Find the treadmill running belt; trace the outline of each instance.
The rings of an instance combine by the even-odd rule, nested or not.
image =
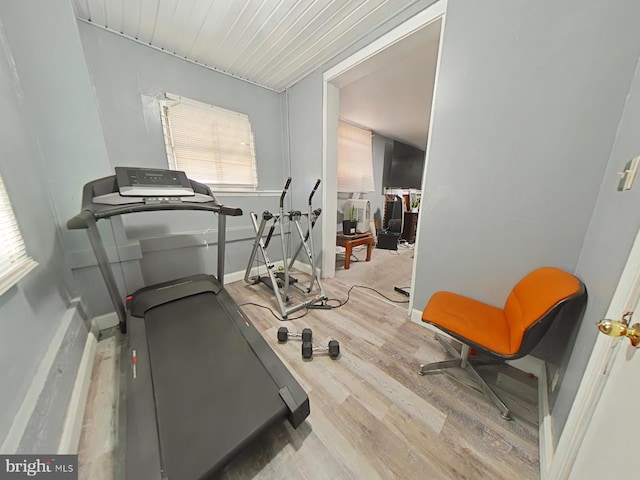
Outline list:
[[[171,480],[186,480],[206,477],[227,463],[235,451],[273,422],[286,416],[287,407],[280,397],[278,388],[234,323],[212,293],[207,292],[177,300],[146,312],[145,321],[156,407],[156,412],[164,475]]]

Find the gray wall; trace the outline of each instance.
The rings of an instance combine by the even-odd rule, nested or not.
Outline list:
[[[298,88],[297,85],[283,93],[286,108],[288,131],[289,136],[288,143],[292,181],[291,196],[293,205],[307,205],[310,191],[317,178],[322,178],[322,89],[312,89]],[[313,230],[313,238],[314,246],[318,252],[318,262],[321,258],[321,235],[322,223],[325,217],[321,215]],[[315,85],[322,82],[322,73],[318,71],[313,73],[303,81]],[[316,208],[322,206],[322,196],[318,194],[313,203]],[[321,192],[325,185],[321,185]],[[330,251],[334,251],[333,244]]]
[[[479,4],[451,1],[448,6],[433,123],[420,235],[430,246],[418,252],[416,305],[419,309],[437,289],[450,289],[501,306],[512,286],[527,272],[541,265],[553,265],[573,272],[587,230],[635,64],[640,41],[633,31],[640,5],[628,3],[611,5],[593,1],[567,1],[555,6],[551,15],[545,2],[521,3],[493,0]]]
[[[109,165],[94,93],[84,57],[71,0],[24,2],[19,0],[1,1],[0,11],[5,19],[5,26],[25,94],[24,101],[31,113],[45,159],[42,166],[47,188],[51,191],[52,203],[56,219],[60,225],[79,212],[82,185],[92,179],[109,174]],[[85,236],[62,228],[62,240],[67,251],[88,246]]]
[[[322,177],[322,88],[307,90],[296,85],[284,93],[287,109],[287,120],[289,136],[289,147],[291,167],[291,175],[294,180],[292,184],[292,195],[293,203],[297,205],[306,203],[310,190],[316,179]],[[314,72],[302,82],[316,85],[322,82],[322,72]],[[308,184],[308,188],[301,187]]]
[[[145,167],[167,167],[167,159],[160,120],[159,100],[168,92],[243,113],[249,115],[255,137],[260,189],[280,189],[287,165],[283,162],[282,115],[279,94],[203,67],[138,43],[84,22],[78,22],[86,59],[92,78],[111,166],[134,165]]]
[[[168,168],[160,115],[160,101],[167,92],[248,114],[254,131],[260,190],[281,190],[289,170],[288,153],[283,126],[285,108],[282,96],[274,92],[191,63],[82,22],[78,22],[87,64],[91,73],[111,168],[122,165]],[[143,285],[198,272],[216,273],[216,221],[213,215],[192,212],[176,215],[173,211],[127,217],[123,219],[126,235],[117,224],[112,231],[105,229],[107,239],[116,237],[119,249],[111,254],[114,262],[125,259],[126,266],[113,265],[120,279],[121,293],[130,293]],[[278,210],[278,196],[218,194],[223,203],[241,207],[245,213],[244,217],[228,219],[229,242],[226,247],[226,273],[245,270],[253,242],[254,232],[248,215],[250,211]],[[91,279],[100,280],[96,269],[91,267],[91,251],[85,250],[69,252],[75,260],[72,266],[85,283]],[[107,297],[86,292],[98,313],[105,313],[111,310]],[[163,241],[157,238],[177,234],[184,238]],[[272,253],[274,261],[282,256],[275,249]],[[294,177],[294,189],[301,180]]]
[[[503,304],[510,289],[525,273],[541,265],[551,265],[586,274],[585,253],[581,256],[581,247],[599,249],[603,246],[588,228],[599,215],[607,216],[606,206],[600,206],[599,191],[640,48],[640,38],[633,32],[640,16],[640,5],[633,2],[604,3],[591,1],[542,2],[517,2],[494,0],[478,3],[449,0],[436,98],[426,182],[423,194],[420,236],[422,246],[417,254],[415,309],[422,309],[435,290],[450,289],[496,305]],[[365,44],[399,24],[398,17],[290,89],[290,110],[305,123],[295,125],[305,143],[313,145],[321,142],[322,73]],[[611,274],[604,288],[590,287],[590,304],[607,303],[616,281]],[[571,404],[576,390],[561,384],[555,409]],[[574,361],[582,367],[569,369],[572,382],[579,382],[585,358],[578,353]],[[607,251],[619,267],[628,251]],[[621,242],[629,246],[634,236],[625,231]],[[544,343],[537,353],[543,357],[551,353]],[[564,423],[556,409],[553,418],[560,424]],[[291,144],[296,145],[299,140],[292,130]],[[420,2],[417,6],[423,8],[433,2]],[[576,348],[584,348],[579,338]]]
[[[82,48],[74,11],[70,0],[38,1],[36,6],[31,3],[12,0],[0,4],[0,11],[5,19],[5,26],[25,94],[24,102],[30,113],[44,157],[41,168],[46,188],[50,191],[53,214],[60,233],[60,239],[69,268],[76,266],[76,252],[89,252],[89,244],[85,232],[66,230],[66,221],[80,211],[82,186],[90,180],[107,175],[111,172],[93,87]],[[108,298],[106,289],[98,277],[80,279],[78,291],[84,299],[92,297]],[[88,313],[100,314],[106,311],[88,302]],[[73,281],[70,273],[60,279],[69,284]]]
[[[28,252],[40,265],[0,298],[0,366],[0,385],[0,445],[5,438],[55,334],[61,324],[70,299],[75,293],[70,269],[66,266],[61,225],[58,207],[71,192],[64,190],[58,191],[56,182],[61,179],[62,172],[71,176],[78,157],[73,152],[63,158],[68,168],[54,171],[59,152],[56,145],[70,153],[83,139],[76,141],[60,129],[77,127],[85,120],[78,117],[73,92],[79,79],[73,53],[82,55],[69,2],[39,2],[38,6],[17,0],[0,2],[0,172],[9,193]],[[29,422],[19,451],[56,452],[60,438],[61,428],[87,331],[86,325],[80,321],[71,324],[65,335],[63,348],[58,354],[43,393]]]
[[[637,213],[637,209],[640,204],[640,184],[637,179],[632,189],[625,192],[617,192],[619,177],[618,172],[622,171],[627,161],[640,154],[640,143],[637,133],[640,129],[640,71],[637,67],[626,102],[603,180],[600,186],[598,198],[577,264],[575,272],[588,286],[590,298],[589,304],[576,339],[571,358],[564,373],[564,378],[553,411],[553,426],[556,431],[561,431],[564,425],[583,374],[597,335],[596,322],[605,317],[608,307],[640,225],[640,217]]]
[[[514,283],[524,274],[540,265],[552,265],[575,272],[592,215],[640,48],[640,40],[634,30],[640,15],[640,4],[623,2],[605,5],[600,2],[569,1],[554,5],[552,13],[545,2],[523,3],[492,1],[479,4],[452,1],[448,5],[426,180],[420,238],[430,245],[417,251],[416,308],[421,308],[436,290],[449,289],[501,306]],[[552,353],[544,341],[535,354],[547,359]],[[587,284],[592,296],[590,303],[599,302],[600,291]],[[571,389],[556,408],[571,402],[576,389]],[[572,368],[573,382],[582,374]],[[564,424],[553,409],[558,424]]]

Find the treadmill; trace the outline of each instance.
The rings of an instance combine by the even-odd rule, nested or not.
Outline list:
[[[68,229],[86,229],[119,321],[120,332],[126,335],[126,388],[127,408],[126,473],[129,480],[183,480],[207,478],[218,472],[246,445],[272,425],[286,418],[295,429],[304,421],[310,411],[307,395],[250,321],[223,287],[224,271],[226,216],[242,216],[242,209],[220,205],[208,186],[189,179],[181,171],[116,167],[116,174],[87,183],[83,188],[82,211],[67,222]],[[129,213],[162,210],[192,210],[210,212],[218,216],[217,276],[200,274],[142,288],[126,297],[126,307],[119,293],[97,225],[98,220]]]

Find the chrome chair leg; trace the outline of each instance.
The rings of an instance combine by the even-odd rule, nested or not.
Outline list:
[[[512,420],[512,417],[508,408],[504,403],[493,390],[485,381],[479,374],[474,367],[467,363],[466,370],[480,386],[484,392],[493,402],[497,406],[501,413],[501,416],[506,420]]]
[[[455,349],[447,339],[436,334],[435,337],[455,359],[427,364],[422,364],[419,366],[418,373],[423,376],[427,372],[437,372],[447,368],[452,368],[457,367],[467,371],[476,383],[480,386],[483,391],[492,401],[500,411],[501,416],[506,420],[513,420],[509,409],[505,404],[479,374],[469,361],[470,349],[468,345],[461,343],[461,352]]]
[[[423,375],[428,371],[434,371],[441,370],[447,368],[457,367],[461,367],[461,359],[453,359],[455,360],[450,360],[438,362],[427,364],[420,364],[418,374]]]

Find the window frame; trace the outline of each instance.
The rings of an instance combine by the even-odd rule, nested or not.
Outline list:
[[[26,247],[15,213],[12,203],[1,175],[0,178],[0,296],[14,286],[39,264],[28,255]]]
[[[167,157],[167,162],[169,169],[186,171],[188,177],[207,185],[217,192],[226,192],[251,193],[259,191],[259,180],[257,158],[255,146],[255,137],[249,116],[246,114],[189,98],[177,95],[167,92],[164,97],[160,102],[160,112],[163,135]],[[179,103],[203,109],[216,109],[219,114],[227,114],[236,115],[246,120],[249,131],[250,152],[252,165],[250,166],[253,179],[252,183],[240,184],[222,184],[210,181],[203,181],[190,174],[187,168],[180,166],[175,154],[175,146],[173,143],[173,136],[171,133],[171,121],[170,108]],[[214,164],[212,168],[216,168]]]

